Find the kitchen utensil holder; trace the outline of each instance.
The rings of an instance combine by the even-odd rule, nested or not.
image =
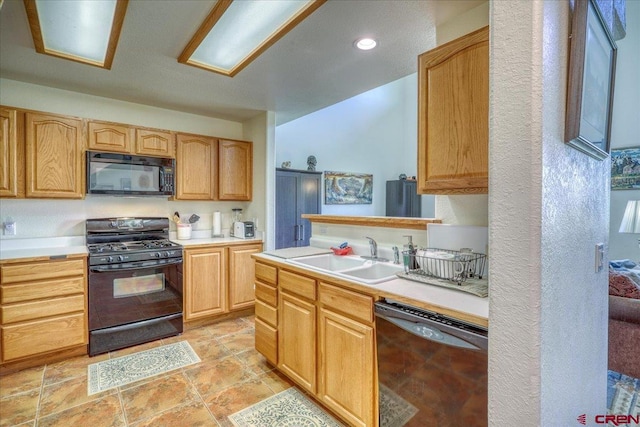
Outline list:
[[[435,248],[422,248],[417,252],[437,253],[446,253],[454,256],[449,259],[444,259],[430,256],[418,255],[409,250],[402,251],[403,257],[406,260],[404,270],[407,275],[426,276],[455,282],[460,284],[470,278],[475,278],[482,279],[485,273],[487,260],[486,255],[465,250],[459,251]]]
[[[188,223],[180,223],[178,224],[177,225],[177,239],[182,240],[186,240],[191,239],[192,229],[192,225]]]

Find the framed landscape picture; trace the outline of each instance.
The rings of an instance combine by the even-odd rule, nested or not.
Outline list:
[[[373,178],[372,174],[324,171],[325,189],[325,204],[329,205],[334,204],[372,204]]]
[[[640,189],[640,146],[633,147],[611,150],[611,189],[614,190]]]

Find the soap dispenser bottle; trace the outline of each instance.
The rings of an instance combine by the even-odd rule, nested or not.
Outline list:
[[[417,264],[415,256],[416,256],[416,250],[412,240],[412,235],[406,235],[402,237],[407,237],[408,241],[403,245],[403,259],[405,270],[413,270],[417,268]]]

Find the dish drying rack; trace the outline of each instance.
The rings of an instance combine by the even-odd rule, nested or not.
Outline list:
[[[470,278],[482,279],[486,270],[487,258],[485,254],[472,252],[472,250],[467,248],[463,248],[459,250],[451,250],[436,248],[422,248],[417,251],[406,250],[402,251],[404,263],[404,273],[407,278],[415,278],[419,280],[428,277],[432,277],[449,281],[454,282],[460,285]],[[430,256],[425,254],[435,255],[437,256]]]

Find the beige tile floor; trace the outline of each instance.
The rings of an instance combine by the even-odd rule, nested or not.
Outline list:
[[[25,370],[0,378],[0,426],[84,426],[93,427],[112,426],[153,427],[231,426],[227,416],[293,386],[291,382],[275,371],[254,348],[254,319],[251,315],[187,331],[182,335],[91,358],[84,356]],[[186,339],[201,359],[201,363],[87,397],[87,365],[100,361]]]

